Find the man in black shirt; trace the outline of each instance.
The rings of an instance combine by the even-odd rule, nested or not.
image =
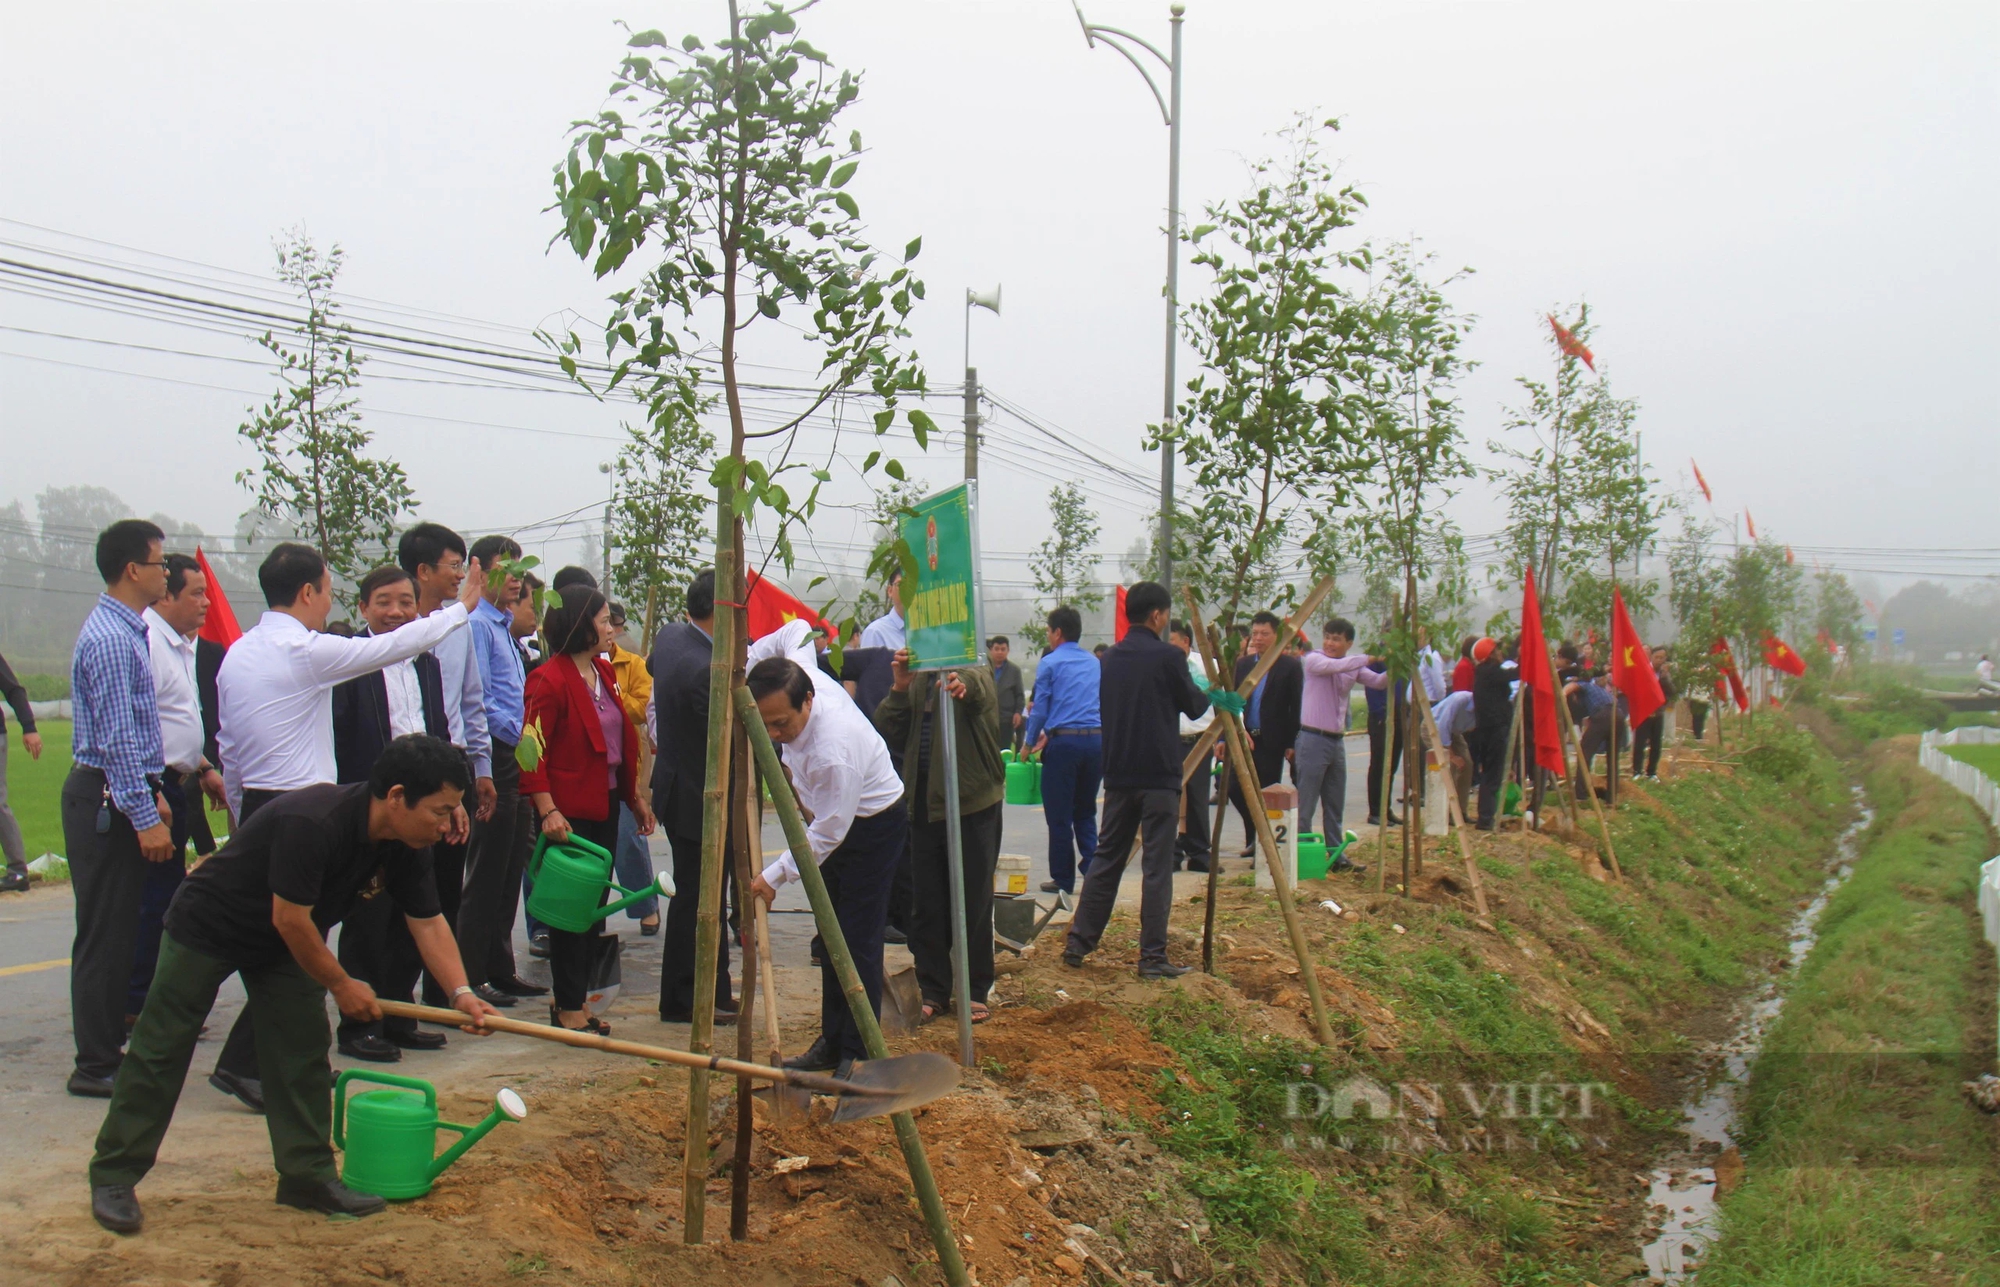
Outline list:
[[[1074,969],[1096,947],[1113,908],[1135,835],[1142,839],[1142,882],[1139,974],[1141,978],[1175,978],[1188,970],[1167,961],[1167,928],[1171,902],[1182,763],[1179,716],[1198,717],[1209,709],[1209,699],[1193,682],[1184,653],[1163,638],[1169,623],[1169,593],[1158,583],[1139,582],[1126,593],[1127,634],[1103,658],[1099,705],[1102,724],[1104,803],[1096,855],[1087,873],[1062,957]]]
[[[90,1167],[93,1216],[112,1232],[136,1233],[143,1221],[133,1188],[153,1166],[179,1097],[199,1032],[223,979],[239,973],[249,994],[280,1203],[330,1214],[367,1215],[383,1208],[382,1199],[353,1192],[338,1182],[329,1138],[332,1075],[324,1003],[328,991],[350,1020],[380,1018],[374,990],[345,972],[326,945],[326,934],[360,901],[385,896],[395,900],[427,965],[472,1025],[494,1011],[467,987],[456,943],[439,909],[429,848],[445,838],[471,778],[464,756],[447,742],[424,734],[399,737],[381,753],[369,783],[312,786],[282,794],[256,812],[218,853],[190,872],[168,909],[155,981],[129,1041]]]

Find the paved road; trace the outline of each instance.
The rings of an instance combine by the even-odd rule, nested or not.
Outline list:
[[[82,1169],[103,1111],[103,1102],[70,1097],[62,1087],[74,1060],[68,1014],[69,956],[75,920],[68,885],[0,896],[0,1092],[0,1211],[25,1209],[45,1198],[48,1183],[82,1183]],[[177,1130],[196,1129],[262,1160],[261,1124],[232,1101],[209,1088],[204,1080],[244,999],[240,984],[233,979],[225,983],[182,1097]],[[818,973],[807,957],[812,925],[803,887],[794,883],[782,892],[772,916],[774,951],[788,1049],[796,1049],[816,1026]],[[636,923],[620,914],[609,923],[624,941],[624,986],[612,1016],[621,1026],[618,1035],[679,1046],[685,1044],[685,1027],[658,1025],[651,998],[657,995],[661,937],[641,937]],[[398,1070],[424,1076],[474,1075],[483,1067],[522,1063],[519,1044],[456,1037],[445,1055],[411,1056]],[[1039,807],[1004,806],[1002,851],[1025,854],[1031,859],[1031,890],[1047,879],[1046,831]],[[1366,758],[1365,739],[1352,738],[1349,819],[1365,818],[1362,788]],[[525,940],[517,938],[517,955],[528,978],[547,984],[547,965],[528,956]],[[1225,829],[1226,868],[1247,869],[1238,859],[1240,824],[1231,820]],[[776,856],[784,842],[775,821],[767,823],[763,840],[766,855]],[[1121,902],[1137,902],[1136,864],[1121,889]],[[910,962],[906,950],[891,947],[887,966],[892,973]],[[653,839],[656,866],[669,867],[664,839]],[[540,1013],[524,1005],[512,1013],[534,1019]],[[1203,878],[1183,874],[1189,893]]]

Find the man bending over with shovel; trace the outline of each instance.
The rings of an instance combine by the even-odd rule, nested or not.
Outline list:
[[[471,778],[464,754],[441,739],[412,733],[388,743],[366,783],[309,786],[280,796],[256,812],[219,852],[191,871],[167,910],[156,976],[123,1058],[90,1168],[93,1217],[113,1233],[137,1233],[143,1222],[133,1187],[151,1170],[179,1098],[197,1038],[224,978],[239,973],[249,994],[273,1156],[278,1174],[277,1202],[307,1210],[361,1217],[383,1209],[383,1199],[351,1191],[338,1181],[329,1140],[332,1077],[324,1000],[330,991],[344,1017],[360,1022],[381,1018],[373,989],[344,972],[325,939],[358,901],[387,895],[403,913],[424,963],[472,1024],[495,1012],[467,987],[458,947],[440,911],[430,848],[445,838]]]

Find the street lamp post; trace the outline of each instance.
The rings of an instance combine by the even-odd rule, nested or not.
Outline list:
[[[965,356],[964,421],[965,425],[964,476],[968,481],[978,478],[979,386],[977,372],[971,363],[969,334],[972,309],[976,306],[985,308],[999,316],[1001,300],[1001,287],[997,285],[992,291],[983,293],[967,287],[965,298]]]
[[[1089,22],[1082,13],[1079,0],[1072,0],[1087,42],[1092,48],[1100,41],[1126,58],[1144,78],[1161,111],[1170,136],[1168,202],[1164,392],[1159,539],[1159,580],[1172,590],[1172,544],[1175,460],[1174,430],[1177,423],[1176,380],[1178,243],[1181,221],[1179,193],[1182,110],[1182,26],[1185,5],[1178,3],[1170,5],[1171,55],[1164,54],[1153,44],[1130,32]],[[1129,41],[1154,57],[1169,73],[1169,91],[1164,97],[1144,62],[1121,41]]]

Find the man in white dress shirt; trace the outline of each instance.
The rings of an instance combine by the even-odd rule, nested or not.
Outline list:
[[[206,619],[208,608],[207,579],[196,560],[184,554],[165,554],[167,594],[141,614],[148,629],[149,665],[153,674],[165,768],[161,793],[170,806],[173,852],[167,861],[149,865],[140,908],[139,934],[124,1013],[135,1017],[141,1008],[155,969],[165,910],[186,872],[185,853],[193,813],[201,808],[204,793],[220,807],[224,802],[222,776],[205,758],[203,725],[196,681],[196,636]]]
[[[826,883],[842,933],[873,1010],[880,1016],[883,936],[896,865],[907,841],[903,786],[881,735],[837,681],[819,668],[810,625],[798,619],[750,646],[747,683],[773,741],[779,745],[796,794],[809,817],[808,840]],[[786,1061],[786,1067],[819,1071],[842,1069],[867,1054],[828,954],[822,968],[822,1032],[807,1051]],[[778,889],[800,876],[789,850],[752,881],[752,893],[771,903]]]
[[[483,581],[477,561],[472,562],[457,601],[388,635],[344,639],[323,631],[333,605],[330,574],[323,558],[312,547],[288,542],[276,545],[259,568],[259,582],[268,607],[259,622],[231,646],[218,675],[219,739],[228,790],[239,827],[262,806],[286,791],[338,780],[332,725],[332,689],[343,681],[379,670],[433,648],[453,631],[465,626]],[[231,1033],[209,1082],[261,1112],[262,1092],[247,1006]],[[448,840],[462,841],[470,825],[461,807]]]

